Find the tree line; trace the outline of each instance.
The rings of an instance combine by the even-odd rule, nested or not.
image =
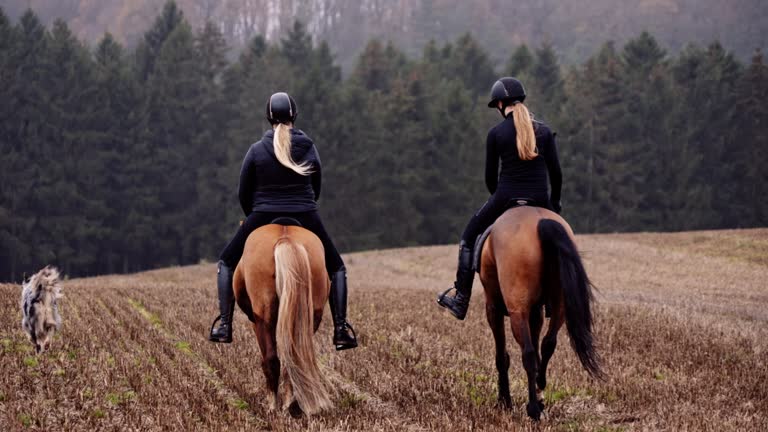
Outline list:
[[[126,272],[214,259],[233,234],[242,215],[236,198],[239,169],[246,150],[269,127],[264,117],[266,99],[275,91],[287,91],[296,98],[300,110],[297,126],[314,138],[323,161],[324,182],[320,208],[328,229],[342,251],[455,242],[471,214],[488,198],[483,183],[485,132],[501,118],[485,104],[490,86],[499,75],[518,76],[528,88],[530,109],[556,131],[564,177],[563,214],[578,232],[669,230],[763,226],[768,222],[768,132],[768,68],[758,50],[749,64],[743,64],[716,41],[707,46],[692,44],[672,56],[645,32],[619,48],[609,41],[583,64],[563,68],[551,45],[509,47],[509,62],[497,68],[470,33],[446,44],[427,43],[421,56],[413,59],[393,44],[371,39],[348,76],[343,77],[326,42],[315,43],[299,21],[275,44],[258,35],[235,57],[215,24],[193,30],[176,4],[169,1],[136,47],[126,48],[108,33],[92,48],[77,38],[62,20],[46,28],[31,9],[13,23],[0,11],[0,280],[12,280],[51,262],[71,276]]]

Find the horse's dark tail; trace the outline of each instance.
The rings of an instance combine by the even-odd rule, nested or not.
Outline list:
[[[593,299],[590,282],[585,270],[577,248],[562,224],[554,220],[548,219],[543,219],[538,222],[537,231],[542,245],[543,261],[543,268],[545,272],[557,272],[559,276],[559,285],[562,290],[565,308],[566,325],[570,337],[571,345],[586,371],[591,375],[598,378],[602,377],[599,358],[595,349],[592,331],[592,323],[591,303]],[[553,296],[558,291],[548,290]],[[543,280],[550,279],[544,276]]]

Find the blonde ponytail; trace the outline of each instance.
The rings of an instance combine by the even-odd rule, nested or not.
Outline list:
[[[535,134],[533,127],[533,118],[526,106],[522,102],[518,102],[513,105],[512,111],[515,128],[517,132],[516,138],[518,153],[521,160],[531,160],[538,156]]]
[[[273,144],[276,157],[282,165],[290,169],[303,176],[305,176],[311,173],[311,169],[310,165],[306,163],[298,164],[291,158],[291,143],[290,126],[283,123],[278,123],[275,129]]]

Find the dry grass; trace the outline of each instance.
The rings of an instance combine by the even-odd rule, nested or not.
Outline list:
[[[440,312],[434,304],[435,293],[452,281],[455,246],[365,252],[347,256],[352,291],[350,310],[362,347],[339,354],[331,350],[329,317],[316,338],[322,365],[338,390],[333,411],[306,420],[268,413],[258,348],[244,316],[238,312],[234,344],[225,346],[208,343],[205,338],[215,310],[214,265],[168,269],[127,276],[113,276],[66,281],[61,310],[65,325],[48,353],[36,358],[20,329],[19,287],[0,285],[0,430],[414,430],[539,430],[543,431],[728,430],[768,430],[768,310],[768,229],[740,231],[582,236],[579,240],[591,275],[600,290],[596,325],[608,379],[605,383],[592,380],[579,368],[563,334],[552,364],[545,416],[539,426],[530,422],[524,414],[525,384],[517,346],[511,345],[510,385],[516,408],[505,412],[495,406],[496,391],[492,336],[485,322],[482,295],[479,286],[466,323],[461,323]]]

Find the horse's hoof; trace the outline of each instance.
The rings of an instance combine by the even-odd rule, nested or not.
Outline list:
[[[303,415],[303,411],[299,405],[297,401],[294,400],[289,406],[288,408],[288,412],[291,417],[295,418],[299,418]]]
[[[537,400],[538,404],[541,411],[544,411],[545,409],[545,403],[544,405],[543,400]]]
[[[535,421],[540,421],[540,418],[542,410],[540,406],[540,401],[535,401],[537,402],[529,402],[527,405],[527,413],[530,418]]]

